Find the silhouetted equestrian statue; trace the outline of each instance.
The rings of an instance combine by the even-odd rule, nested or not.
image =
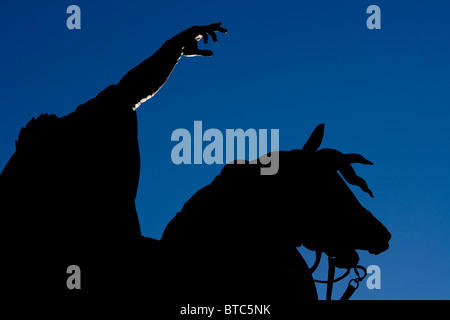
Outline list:
[[[303,149],[279,153],[280,168],[276,175],[259,175],[263,163],[227,164],[213,182],[196,193],[168,225],[160,241],[142,237],[134,202],[139,180],[140,161],[135,110],[162,87],[181,56],[212,56],[212,51],[198,49],[197,44],[202,37],[207,44],[208,36],[217,41],[216,32],[227,32],[219,23],[187,29],[166,42],[156,53],[126,74],[118,83],[103,90],[98,96],[77,108],[75,112],[61,118],[45,114],[31,120],[20,132],[15,152],[0,175],[0,188],[2,217],[4,285],[12,295],[32,291],[44,294],[76,294],[106,297],[117,296],[147,296],[164,302],[168,300],[186,302],[240,298],[257,303],[259,298],[269,303],[271,298],[290,298],[297,303],[318,298],[310,271],[296,248],[301,245],[336,258],[338,267],[353,267],[358,261],[357,248],[377,254],[388,248],[389,232],[372,214],[362,207],[339,174],[349,183],[372,195],[364,180],[355,174],[351,163],[372,164],[358,154],[344,154],[332,149],[318,150],[325,126],[318,125]],[[81,290],[68,290],[67,285],[67,268],[70,264],[79,266],[82,273]]]

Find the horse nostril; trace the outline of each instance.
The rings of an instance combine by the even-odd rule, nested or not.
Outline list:
[[[389,245],[386,241],[385,245],[377,247],[371,248],[373,249],[368,250],[369,253],[377,255],[385,251],[389,248]]]
[[[387,232],[387,241],[386,239],[387,242],[390,241],[391,237],[392,237],[390,232],[389,231],[385,231]]]
[[[376,247],[371,250],[369,250],[369,254],[370,253],[377,255],[385,251],[389,248],[389,244],[387,240],[386,242],[384,242],[380,245]]]
[[[377,255],[385,251],[389,248],[389,241],[391,238],[391,234],[383,225],[383,230],[379,229],[376,233],[371,236],[373,236],[371,244],[369,246],[370,249],[368,251],[369,253]]]

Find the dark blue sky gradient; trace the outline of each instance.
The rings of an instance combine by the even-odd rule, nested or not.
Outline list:
[[[143,235],[159,239],[166,225],[193,193],[211,181],[221,170],[221,165],[173,165],[170,156],[174,142],[169,141],[173,130],[183,127],[193,132],[193,121],[202,120],[204,128],[231,129],[280,129],[280,149],[287,150],[301,147],[317,124],[326,123],[323,146],[362,154],[373,162],[374,166],[355,165],[356,172],[365,179],[375,194],[374,200],[356,188],[352,188],[361,203],[385,224],[392,233],[391,248],[377,257],[361,252],[361,265],[377,264],[381,269],[381,290],[368,290],[364,284],[354,295],[354,299],[450,299],[450,246],[448,233],[450,221],[450,131],[448,124],[450,117],[450,40],[450,1],[384,1],[380,0],[302,1],[85,1],[69,1],[3,1],[0,5],[0,89],[0,124],[1,132],[0,166],[1,170],[14,152],[14,142],[22,126],[41,113],[67,114],[111,84],[117,83],[126,72],[152,54],[166,40],[187,27],[221,21],[229,31],[227,35],[219,35],[219,43],[207,46],[216,53],[213,58],[182,58],[168,82],[156,96],[138,109],[140,143],[142,164],[139,190],[136,202]],[[381,7],[382,30],[368,30],[366,9],[371,3]],[[68,30],[66,9],[71,3],[81,7],[81,30]],[[338,283],[333,297],[338,297],[347,285]],[[317,277],[326,277],[326,261],[319,269]],[[312,255],[301,249],[306,259],[312,264]],[[324,298],[323,287],[319,285],[320,298]]]

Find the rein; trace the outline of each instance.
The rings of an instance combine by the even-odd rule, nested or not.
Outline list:
[[[367,273],[366,268],[360,265],[356,265],[351,268],[347,268],[346,272],[341,276],[335,279],[335,270],[336,266],[335,257],[328,257],[328,280],[318,280],[313,278],[314,282],[321,283],[326,283],[327,285],[326,300],[331,300],[333,284],[347,277],[350,273],[351,269],[353,269],[357,277],[349,281],[347,288],[340,300],[348,300],[359,287],[359,283],[366,277]],[[311,274],[315,271],[320,263],[322,252],[320,251],[316,251],[316,259],[313,265],[310,269]],[[358,269],[362,270],[364,275],[360,276]],[[354,283],[354,286],[351,284]]]

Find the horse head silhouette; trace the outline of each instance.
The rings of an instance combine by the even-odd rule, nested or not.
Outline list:
[[[357,176],[351,165],[355,163],[372,165],[372,163],[359,154],[345,154],[333,149],[324,149],[318,150],[323,137],[324,125],[319,125],[314,131],[303,148],[296,156],[292,156],[293,166],[296,161],[300,170],[299,175],[306,184],[301,187],[302,193],[309,203],[308,208],[312,209],[310,213],[306,215],[307,225],[316,227],[309,227],[302,230],[303,238],[299,240],[309,249],[325,251],[328,255],[336,256],[350,250],[360,249],[369,251],[371,253],[378,254],[384,251],[389,247],[388,242],[391,236],[385,227],[367,210],[361,205],[343,180],[350,184],[358,186],[372,197],[373,195],[367,184],[361,177]],[[342,175],[343,179],[339,176],[338,172]]]
[[[295,248],[302,245],[309,249],[323,252],[336,258],[337,267],[346,268],[354,267],[360,260],[355,250],[361,249],[377,255],[386,250],[391,236],[387,229],[367,210],[361,205],[345,182],[358,186],[364,191],[373,196],[365,181],[357,176],[351,165],[355,163],[373,164],[358,154],[345,154],[333,149],[318,149],[323,139],[324,124],[317,127],[301,150],[279,151],[280,170],[274,175],[260,175],[260,167],[268,162],[258,159],[257,163],[227,164],[211,184],[198,191],[167,226],[160,242],[175,256],[184,256],[187,252],[190,259],[207,263],[215,260],[219,266],[227,259],[240,265],[259,261],[251,270],[259,269],[266,270],[259,277],[266,280],[275,274],[288,270],[292,276],[287,276],[286,283],[294,283],[302,298],[317,298],[308,268]],[[226,264],[226,272],[232,274],[231,278],[240,276],[241,268],[231,272],[230,264]],[[246,280],[253,275],[246,273]],[[260,267],[271,265],[269,269]]]

